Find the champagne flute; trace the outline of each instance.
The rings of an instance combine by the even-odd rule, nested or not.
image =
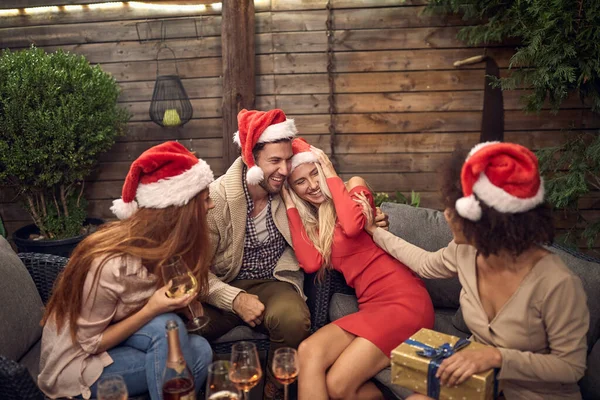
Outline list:
[[[233,383],[235,383],[239,390],[243,390],[244,398],[248,400],[248,395],[250,390],[257,385],[262,377],[262,370],[255,344],[250,342],[241,341],[232,345],[231,361],[230,378]]]
[[[208,374],[206,390],[206,400],[240,400],[239,390],[235,384],[230,379],[231,362],[224,360],[219,361],[216,361],[209,365],[208,370]]]
[[[193,274],[188,268],[180,256],[175,256],[162,266],[162,274],[165,282],[172,281],[172,285],[168,291],[166,296],[173,298],[179,297],[197,292],[198,284],[197,280]],[[208,324],[209,320],[208,316],[196,316],[190,303],[188,307],[192,317],[186,324],[186,329],[190,332],[198,331]]]
[[[100,379],[98,383],[97,390],[97,396],[98,400],[128,400],[128,394],[127,387],[123,378],[119,375],[112,375]]]
[[[298,375],[299,370],[297,358],[297,352],[295,349],[288,347],[278,348],[275,352],[272,363],[272,370],[275,378],[284,385],[284,400],[288,400],[288,385],[294,382]]]

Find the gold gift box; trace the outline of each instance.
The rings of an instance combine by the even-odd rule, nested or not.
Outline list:
[[[392,383],[412,390],[421,394],[427,395],[427,379],[429,364],[431,359],[417,355],[417,351],[423,349],[403,343],[392,351]],[[458,386],[450,388],[445,386],[440,387],[440,400],[494,400],[494,371],[491,369],[485,372],[476,374]],[[409,338],[435,348],[447,343],[454,345],[460,338],[445,334],[423,328]],[[485,348],[486,346],[479,343],[472,342],[462,351]]]

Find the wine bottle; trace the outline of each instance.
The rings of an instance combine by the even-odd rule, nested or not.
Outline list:
[[[179,328],[176,321],[170,319],[166,325],[168,344],[168,356],[163,377],[162,391],[164,400],[196,400],[195,388],[193,376],[189,368],[186,363],[181,350],[179,339]]]

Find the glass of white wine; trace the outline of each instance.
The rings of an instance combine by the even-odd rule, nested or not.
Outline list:
[[[97,390],[97,396],[98,400],[128,400],[128,392],[127,387],[124,380],[121,376],[117,375],[112,375],[100,379],[98,383]]]
[[[162,273],[164,282],[172,281],[172,284],[167,293],[167,297],[175,298],[194,293],[198,290],[198,281],[179,255],[170,259],[167,263],[162,265]],[[186,329],[190,332],[199,331],[208,324],[209,320],[208,316],[196,316],[192,307],[188,304],[188,308],[192,317],[186,324]]]
[[[243,341],[232,344],[230,377],[231,381],[237,386],[239,390],[243,391],[245,399],[248,400],[248,395],[250,390],[257,385],[262,377],[262,370],[257,349],[254,343]]]
[[[284,385],[284,400],[288,400],[288,385],[294,382],[298,375],[299,370],[297,358],[297,352],[295,349],[288,347],[284,347],[276,350],[273,357],[272,366],[273,375],[278,381]]]
[[[235,384],[231,381],[230,376],[231,363],[226,360],[218,360],[209,365],[208,370],[208,374],[206,390],[206,400],[239,400],[240,398],[239,390]]]

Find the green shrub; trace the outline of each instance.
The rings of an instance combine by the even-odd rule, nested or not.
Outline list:
[[[85,205],[83,199],[83,182],[97,162],[99,155],[111,148],[118,134],[122,134],[129,117],[128,112],[118,106],[119,87],[115,80],[97,66],[91,66],[84,57],[60,51],[52,53],[34,47],[21,51],[2,50],[0,61],[0,185],[14,187],[35,223],[46,238],[61,238],[78,234],[85,218]]]
[[[378,192],[374,194],[374,202],[377,208],[384,202],[387,202],[405,204],[415,207],[419,207],[420,203],[420,194],[413,191],[411,191],[410,199],[403,195],[400,191],[395,192],[395,197],[389,197],[388,193],[382,192]]]

